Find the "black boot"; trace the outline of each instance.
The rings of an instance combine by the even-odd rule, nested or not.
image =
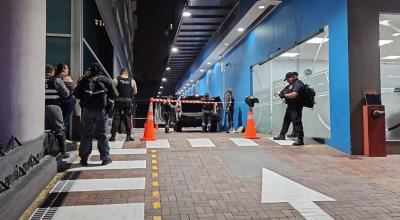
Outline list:
[[[80,163],[82,166],[88,166],[88,158],[81,158]]]
[[[115,142],[116,140],[114,133],[112,136],[111,134],[111,137],[109,139],[110,142]]]
[[[273,138],[273,140],[285,140],[286,139],[284,135],[280,135],[278,136]]]
[[[298,136],[294,133],[287,135],[288,138],[296,138]]]
[[[127,135],[126,140],[126,142],[134,141],[134,138],[131,137],[131,135]]]
[[[297,139],[296,142],[293,143],[293,146],[300,146],[304,145],[304,143],[303,139]]]

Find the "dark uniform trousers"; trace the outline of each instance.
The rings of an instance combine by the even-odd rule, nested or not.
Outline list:
[[[81,133],[82,135],[81,140],[81,144],[79,150],[79,156],[84,159],[88,159],[89,155],[91,154],[92,148],[92,138],[96,137],[98,141],[97,143],[97,147],[99,151],[101,160],[109,160],[110,158],[109,153],[110,149],[108,141],[106,134],[106,123],[108,119],[107,112],[105,109],[97,110],[88,109],[83,107],[81,117]]]
[[[60,148],[60,153],[64,153],[66,152],[65,139],[65,130],[62,111],[60,106],[58,105],[46,105],[45,108],[45,129],[48,130],[54,131],[55,136],[57,140],[57,142]]]
[[[286,111],[282,127],[280,134],[280,136],[285,136],[288,131],[289,127],[290,127],[290,123],[293,123],[293,133],[296,134],[299,139],[303,139],[304,138],[304,134],[302,122],[302,113],[303,107],[298,107],[296,108],[287,108]]]
[[[202,128],[203,132],[206,132],[211,130],[211,124],[212,116],[212,112],[208,110],[203,110],[202,113],[203,113],[202,120]]]
[[[226,112],[226,113],[228,117],[228,130],[232,129],[233,127],[233,117],[234,113],[233,109],[230,109],[230,110]]]
[[[129,101],[129,104],[121,104],[116,101],[115,103],[113,115],[113,119],[111,133],[112,135],[116,135],[117,132],[121,121],[124,123],[125,130],[127,135],[131,135],[132,121],[132,108],[131,101]]]

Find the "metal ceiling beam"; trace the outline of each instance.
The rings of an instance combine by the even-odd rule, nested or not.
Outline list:
[[[231,6],[188,6],[187,8],[190,10],[222,10],[220,9],[224,10],[228,10],[232,8]]]
[[[225,18],[225,15],[192,15],[191,18]]]
[[[181,25],[186,26],[191,26],[195,25],[198,26],[196,25],[207,26],[219,26],[220,24],[220,22],[185,22]]]
[[[206,34],[208,35],[180,35],[179,34],[178,39],[181,38],[209,38],[213,35]]]
[[[192,29],[181,29],[180,32],[215,32],[216,29],[198,29],[200,30]]]

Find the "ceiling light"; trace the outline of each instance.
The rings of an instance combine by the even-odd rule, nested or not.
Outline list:
[[[171,70],[171,68],[169,67],[167,67],[166,70],[167,71]]]
[[[261,5],[257,8],[261,9],[265,9],[265,6],[263,5]]]
[[[382,20],[378,22],[380,23],[378,24],[384,25],[388,25],[390,21],[388,20]]]
[[[164,82],[168,80],[166,78],[162,78],[162,82],[163,80]]]
[[[165,87],[161,86],[160,85],[160,89],[163,89]]]
[[[279,56],[281,57],[291,57],[289,58],[295,57],[299,55],[299,53],[283,53],[283,54]]]
[[[159,91],[158,94],[161,94],[163,92]]]
[[[190,86],[190,84],[186,84],[186,86]]]
[[[240,27],[236,30],[239,32],[244,32],[245,29],[241,27]]]
[[[398,33],[394,33],[392,36],[396,37],[400,36],[400,32],[396,32]]]
[[[223,45],[228,46],[229,46],[229,43],[226,43]]]
[[[190,82],[194,82],[194,80],[190,80]]]
[[[174,53],[176,53],[180,50],[176,47],[174,47],[170,50]]]
[[[391,60],[400,59],[400,56],[390,55],[392,56],[388,56],[381,58],[384,60]]]
[[[191,15],[191,12],[187,11],[184,11],[183,14],[184,17],[191,17],[192,13]]]
[[[379,46],[381,46],[392,43],[394,41],[392,40],[379,40]]]
[[[319,44],[324,43],[329,41],[329,39],[327,38],[319,38],[315,37],[317,38],[313,38],[307,41],[306,43],[313,44]]]
[[[212,65],[212,63],[210,62],[208,62],[207,65]]]
[[[204,69],[200,69],[200,72],[204,72]]]

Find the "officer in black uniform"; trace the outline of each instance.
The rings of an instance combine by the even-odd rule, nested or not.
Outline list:
[[[66,153],[65,136],[65,130],[62,111],[60,106],[61,106],[63,98],[69,97],[70,93],[64,83],[62,79],[54,76],[55,72],[54,67],[48,64],[47,63],[46,68],[45,85],[45,129],[50,130],[54,132],[59,146],[62,159],[63,158],[68,158],[68,153]]]
[[[75,97],[80,100],[80,105],[82,109],[81,114],[81,142],[79,150],[79,155],[81,159],[80,164],[83,166],[87,166],[89,156],[92,150],[92,141],[93,137],[96,137],[98,141],[97,146],[102,161],[102,165],[107,165],[113,162],[109,153],[110,149],[107,137],[107,132],[106,132],[108,117],[107,118],[108,99],[113,99],[118,96],[118,92],[114,86],[111,79],[107,77],[98,63],[93,63],[90,68],[90,74],[86,74],[78,83],[78,84],[74,90]]]
[[[134,138],[131,137],[133,106],[134,97],[137,93],[137,88],[135,80],[129,76],[129,73],[127,69],[122,69],[120,76],[114,79],[113,82],[119,94],[119,97],[115,99],[114,107],[113,118],[110,141],[115,141],[115,137],[119,127],[121,120],[124,124],[125,129],[126,133],[126,141],[134,141]]]
[[[225,132],[228,133],[234,130],[233,124],[234,106],[234,97],[232,91],[232,89],[228,89],[226,92],[226,114],[228,117],[228,130]]]
[[[205,93],[205,94],[202,100],[204,102],[202,106],[202,130],[203,132],[207,132],[211,130],[211,124],[213,109],[213,103],[210,102],[212,101],[210,98],[208,93]]]
[[[171,97],[168,97],[166,101],[163,101],[163,114],[165,121],[165,133],[169,133],[169,128],[171,121],[171,117],[173,117],[174,111],[175,106],[173,105],[171,101]]]
[[[279,95],[282,99],[286,99],[285,100],[287,107],[281,131],[279,136],[275,137],[274,136],[274,140],[285,140],[285,136],[289,129],[290,123],[293,123],[293,128],[295,135],[296,133],[297,139],[292,145],[296,146],[304,145],[304,134],[302,122],[303,99],[304,95],[304,84],[297,78],[298,74],[297,72],[288,72],[285,77],[285,81],[289,83]]]

